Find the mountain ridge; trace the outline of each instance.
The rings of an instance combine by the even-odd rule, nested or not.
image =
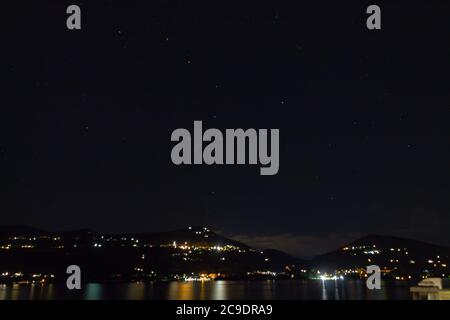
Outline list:
[[[3,238],[20,234],[23,235],[37,235],[50,234],[55,235],[59,234],[90,233],[94,235],[112,235],[128,237],[139,237],[149,240],[153,240],[160,243],[168,239],[173,239],[173,241],[195,240],[199,242],[216,242],[220,245],[222,243],[232,244],[241,247],[254,249],[253,247],[245,243],[223,236],[207,227],[201,226],[196,226],[185,228],[181,228],[165,231],[132,232],[116,233],[101,233],[88,228],[74,229],[75,230],[54,231],[38,228],[23,224],[15,225],[0,225],[0,239]],[[329,255],[339,251],[344,247],[353,246],[358,246],[370,242],[375,242],[379,244],[405,244],[426,247],[433,247],[446,250],[450,250],[450,248],[446,246],[425,241],[408,238],[389,235],[371,233],[360,237],[348,243],[340,245],[334,250],[321,254],[317,255],[310,259],[304,259],[284,251],[271,247],[267,247],[259,251],[277,251],[284,254],[289,257],[301,260],[309,260],[313,261],[319,257]],[[203,238],[196,238],[192,236],[192,232],[199,232],[198,236],[203,234]]]

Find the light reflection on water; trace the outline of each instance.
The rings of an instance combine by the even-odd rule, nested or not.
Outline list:
[[[107,284],[91,283],[85,284],[81,291],[70,291],[59,285],[0,285],[0,300],[41,300],[64,299],[98,300],[107,299],[143,300],[147,299],[170,300],[211,300],[234,300],[251,299],[260,300],[283,299],[316,300],[359,300],[374,299],[379,300],[392,299],[399,300],[410,299],[409,287],[411,283],[397,281],[393,282],[383,282],[381,290],[368,290],[363,281],[354,280],[336,281],[307,280],[285,281],[266,280],[268,281],[220,281],[198,282],[160,282]]]

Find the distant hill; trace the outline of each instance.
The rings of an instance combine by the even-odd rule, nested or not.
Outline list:
[[[206,227],[194,227],[164,232],[115,234],[96,233],[90,230],[79,230],[60,232],[52,232],[26,226],[0,226],[0,271],[52,272],[64,274],[65,266],[78,263],[92,279],[107,279],[112,275],[119,276],[125,279],[152,277],[174,277],[185,274],[215,273],[239,278],[247,276],[255,278],[277,275],[291,277],[308,277],[306,270],[332,272],[339,270],[359,270],[374,264],[380,266],[386,275],[407,277],[411,275],[418,277],[422,275],[450,276],[450,248],[435,245],[419,241],[388,236],[374,235],[367,236],[340,247],[334,251],[317,257],[309,261],[299,259],[281,251],[272,249],[257,250],[246,244],[226,238]]]
[[[272,277],[274,273],[286,277],[285,271],[295,272],[294,267],[304,266],[305,262],[280,251],[271,249],[257,250],[243,243],[222,236],[206,227],[194,227],[164,232],[114,234],[98,233],[88,230],[52,232],[25,226],[13,226],[0,228],[0,271],[11,272],[19,270],[29,273],[49,273],[62,275],[67,265],[74,264],[80,265],[88,277],[102,281],[112,276],[124,279],[155,277],[161,278],[187,274],[215,273],[234,278],[247,277]]]
[[[24,225],[13,225],[11,226],[0,226],[0,239],[6,239],[12,236],[20,235],[27,236],[37,236],[45,234],[48,234],[48,232],[40,229]]]
[[[268,270],[281,270],[287,266],[294,266],[298,268],[302,267],[303,268],[310,264],[306,261],[292,256],[282,251],[277,250],[273,249],[265,249],[262,251],[265,258],[265,265]]]
[[[183,244],[184,242],[200,244],[206,244],[220,246],[230,245],[242,248],[250,248],[249,246],[243,243],[226,238],[221,236],[207,227],[187,227],[189,228],[163,232],[142,233],[128,234],[137,237],[146,241],[149,243],[160,244],[171,243],[175,241],[179,244]]]
[[[414,240],[389,236],[375,235],[368,235],[341,247],[337,250],[317,257],[311,261],[313,267],[322,270],[351,269],[360,268],[370,265],[377,265],[386,270],[392,270],[393,274],[429,274],[440,275],[449,273],[450,253],[450,248],[436,245]]]

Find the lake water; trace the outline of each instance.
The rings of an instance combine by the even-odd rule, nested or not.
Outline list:
[[[329,280],[325,281],[319,280],[268,280],[266,281],[220,281],[198,282],[170,282],[103,284],[93,283],[85,284],[83,289],[79,291],[69,291],[64,286],[54,285],[0,285],[0,300],[36,300],[71,299],[92,300],[115,299],[134,300],[157,299],[181,300],[202,299],[210,300],[247,299],[263,300],[282,299],[313,300],[365,300],[369,299],[384,300],[404,300],[411,299],[409,287],[414,284],[403,281],[383,282],[381,290],[367,290],[365,282],[356,280]]]

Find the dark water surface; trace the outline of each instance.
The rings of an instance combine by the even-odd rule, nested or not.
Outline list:
[[[411,284],[403,281],[383,282],[381,290],[367,290],[365,282],[356,280],[331,280],[327,281],[317,280],[269,280],[265,281],[221,281],[199,282],[170,282],[136,283],[106,284],[91,283],[85,284],[81,291],[69,291],[64,286],[54,285],[0,285],[0,300],[65,299],[97,300],[106,299],[121,299],[132,300],[155,299],[185,300],[198,299],[216,300],[237,299],[263,299],[268,300],[272,299],[327,300],[358,300],[375,299],[400,300],[411,299],[409,288]]]

